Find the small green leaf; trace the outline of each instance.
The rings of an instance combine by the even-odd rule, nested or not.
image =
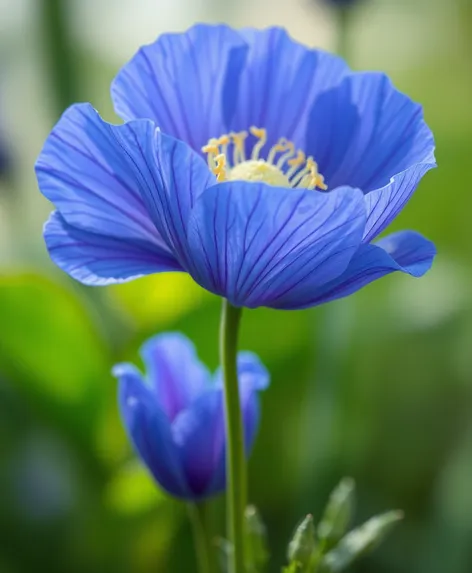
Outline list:
[[[390,511],[378,516],[373,517],[362,525],[348,533],[339,543],[336,547],[324,556],[321,565],[321,573],[337,573],[343,571],[360,557],[373,550],[403,517],[402,511]]]
[[[321,520],[317,529],[318,537],[323,544],[325,549],[328,550],[335,546],[346,532],[351,521],[354,510],[355,498],[355,483],[353,479],[345,477],[333,491],[330,497]]]
[[[267,547],[267,535],[266,528],[256,507],[254,506],[248,506],[245,511],[246,538],[245,549],[246,553],[245,557],[247,573],[261,573],[268,561],[269,555]]]
[[[313,553],[316,547],[315,529],[312,515],[308,514],[298,526],[288,546],[288,551],[287,556],[290,564],[297,563],[302,566],[302,570],[310,565]]]
[[[218,537],[214,540],[214,544],[217,551],[218,562],[220,571],[227,573],[228,567],[228,560],[233,550],[232,544],[226,539],[222,537]]]

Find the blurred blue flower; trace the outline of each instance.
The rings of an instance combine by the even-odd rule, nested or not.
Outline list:
[[[225,487],[225,438],[223,388],[220,370],[212,377],[209,371],[198,359],[193,345],[190,340],[178,333],[167,333],[150,339],[141,347],[141,354],[147,370],[145,378],[133,364],[119,364],[114,367],[113,373],[119,380],[119,402],[122,418],[129,437],[136,451],[155,479],[169,494],[186,499],[199,499],[222,491]],[[255,354],[241,351],[238,355],[238,370],[241,404],[245,434],[246,454],[250,451],[257,430],[259,417],[258,393],[269,385],[269,374]]]
[[[396,90],[384,73],[352,73],[342,59],[322,51],[309,49],[292,40],[282,28],[236,31],[226,26],[197,25],[184,34],[164,34],[154,44],[141,48],[113,81],[112,92],[116,111],[127,123],[117,126],[105,123],[88,103],[68,108],[49,136],[36,165],[40,191],[57,206],[45,228],[45,239],[53,261],[77,280],[93,286],[127,281],[147,274],[166,271],[187,271],[201,286],[239,306],[292,309],[312,306],[347,295],[394,270],[421,277],[430,267],[436,251],[433,244],[414,231],[399,232],[372,243],[403,208],[425,173],[435,165],[433,136],[423,118],[421,107]]]

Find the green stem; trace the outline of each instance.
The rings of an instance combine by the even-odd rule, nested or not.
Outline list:
[[[192,526],[198,570],[199,573],[212,573],[211,558],[212,549],[211,546],[211,534],[208,525],[208,506],[206,502],[200,503],[188,503],[188,510],[189,518]]]
[[[237,343],[241,309],[232,306],[227,300],[223,300],[220,336],[220,357],[224,380],[225,410],[227,445],[227,504],[228,536],[232,549],[229,558],[229,573],[244,573],[244,512],[246,504],[247,487],[246,464],[244,449],[244,438],[237,372]]]
[[[49,70],[50,80],[54,90],[56,108],[58,116],[70,105],[79,98],[77,92],[79,81],[77,75],[77,63],[67,24],[67,3],[63,0],[42,0],[40,4],[40,11],[42,26],[43,41],[46,59]]]
[[[337,54],[343,58],[349,63],[350,49],[350,27],[352,10],[352,6],[340,6],[336,8],[335,7],[337,20]]]

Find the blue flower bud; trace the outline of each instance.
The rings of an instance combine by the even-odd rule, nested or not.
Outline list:
[[[140,349],[146,368],[144,377],[133,364],[118,364],[113,369],[113,375],[119,379],[119,404],[124,425],[135,450],[158,484],[173,496],[189,500],[198,500],[224,490],[226,481],[225,466],[226,448],[222,375],[219,369],[213,377],[199,360],[192,342],[179,333],[167,333],[150,338]],[[241,404],[245,434],[245,448],[248,455],[254,439],[259,420],[258,392],[266,388],[269,382],[269,374],[255,354],[241,351],[238,356],[238,368]]]

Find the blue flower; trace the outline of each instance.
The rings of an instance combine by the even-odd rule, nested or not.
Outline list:
[[[123,421],[129,437],[137,453],[161,487],[174,496],[187,499],[199,499],[222,491],[225,487],[225,436],[222,377],[219,369],[213,377],[198,359],[193,345],[190,340],[178,333],[166,333],[150,339],[141,347],[141,354],[147,370],[145,378],[133,364],[119,364],[114,367],[113,373],[119,380],[119,404]],[[247,455],[253,443],[259,420],[258,392],[266,388],[269,382],[269,374],[256,356],[248,352],[240,352],[238,356],[238,370],[241,404],[245,434],[245,446]]]
[[[433,244],[414,231],[402,231],[372,242],[401,211],[425,173],[435,165],[433,136],[423,119],[422,108],[397,90],[383,73],[353,73],[339,57],[295,43],[282,28],[236,31],[226,26],[197,25],[184,34],[164,34],[154,44],[143,47],[115,78],[111,89],[116,111],[127,123],[116,126],[104,122],[89,104],[76,105],[67,110],[49,136],[36,165],[40,190],[57,207],[45,227],[45,239],[53,261],[77,280],[90,285],[108,285],[163,271],[187,271],[201,286],[239,306],[293,309],[317,305],[349,294],[390,272],[401,271],[417,277],[429,270],[436,251]]]

